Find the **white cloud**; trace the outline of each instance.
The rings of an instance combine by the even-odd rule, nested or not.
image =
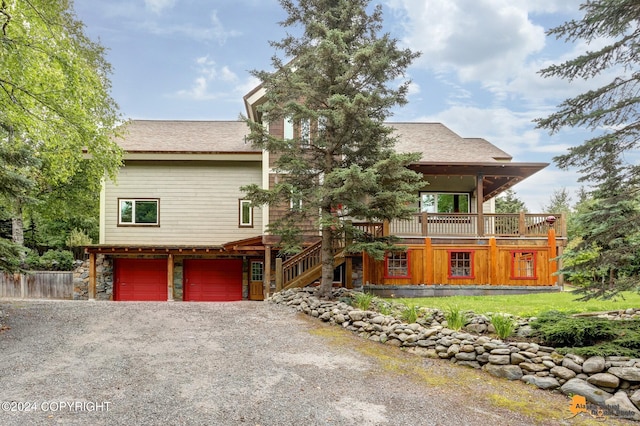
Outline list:
[[[404,41],[413,49],[424,53],[416,64],[438,71],[454,70],[462,81],[503,79],[507,76],[512,75],[528,56],[541,50],[545,44],[544,28],[533,23],[528,16],[528,11],[523,3],[509,0],[477,0],[472,2],[457,0],[442,1],[438,0],[394,0],[389,6],[406,14],[406,36]]]
[[[142,25],[146,30],[153,34],[160,35],[182,35],[192,39],[203,41],[217,41],[220,45],[224,45],[230,37],[237,37],[243,34],[239,31],[226,29],[222,22],[219,18],[215,9],[210,16],[210,26],[198,26],[190,23],[180,24],[166,24],[153,21],[148,21]]]
[[[238,80],[237,75],[227,66],[218,67],[216,63],[208,55],[196,58],[195,61],[197,76],[189,89],[180,90],[174,95],[178,97],[195,100],[211,100],[226,97],[229,92],[228,88],[230,82],[233,86]],[[215,86],[220,82],[224,83],[221,89]]]
[[[166,9],[172,8],[175,4],[176,0],[144,0],[145,6],[149,9],[153,11],[154,13],[159,14]]]

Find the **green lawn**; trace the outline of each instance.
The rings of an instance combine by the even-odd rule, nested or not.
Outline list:
[[[524,295],[494,296],[461,296],[422,298],[393,299],[394,301],[411,305],[417,305],[446,311],[449,307],[456,307],[462,310],[470,310],[479,314],[494,312],[508,313],[523,317],[538,316],[541,312],[553,310],[570,313],[592,312],[636,308],[640,308],[640,295],[636,293],[623,293],[624,298],[620,297],[615,300],[592,300],[584,302],[576,300],[577,296],[569,291],[562,292]]]

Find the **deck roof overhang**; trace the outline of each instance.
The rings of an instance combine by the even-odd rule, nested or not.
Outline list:
[[[482,187],[483,201],[486,201],[509,189],[516,184],[548,166],[550,163],[498,162],[490,163],[421,162],[411,164],[409,168],[426,176],[473,176],[482,180]]]

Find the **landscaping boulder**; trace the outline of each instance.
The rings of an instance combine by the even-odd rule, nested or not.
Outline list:
[[[551,390],[559,388],[560,384],[556,378],[549,376],[545,377],[541,377],[533,375],[525,375],[520,379],[524,382],[528,384],[532,384],[536,386],[541,389],[547,390]]]
[[[640,421],[640,412],[636,406],[631,402],[627,394],[623,391],[619,391],[613,396],[605,401],[605,407],[614,415],[618,417]]]
[[[566,395],[580,395],[585,397],[590,402],[597,405],[603,406],[606,400],[610,399],[613,395],[591,384],[584,380],[575,378],[569,380],[561,387],[561,391]]]
[[[520,380],[523,376],[522,370],[519,366],[513,365],[505,365],[487,364],[482,368],[490,374],[496,377],[503,378],[510,380]]]
[[[583,363],[582,367],[582,371],[587,374],[591,374],[600,373],[605,370],[605,358],[601,356],[594,356],[589,358]]]

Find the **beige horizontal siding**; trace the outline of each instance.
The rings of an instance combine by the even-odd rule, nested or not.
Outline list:
[[[254,208],[253,218],[254,224],[253,228],[239,228],[239,211],[238,200],[244,196],[239,187],[252,183],[261,184],[261,166],[259,162],[127,162],[118,175],[117,184],[107,180],[105,187],[104,244],[197,245],[216,245],[260,235],[262,227],[262,217],[260,209]],[[156,198],[160,199],[159,214],[160,227],[132,226],[117,226],[118,212],[118,198]]]

